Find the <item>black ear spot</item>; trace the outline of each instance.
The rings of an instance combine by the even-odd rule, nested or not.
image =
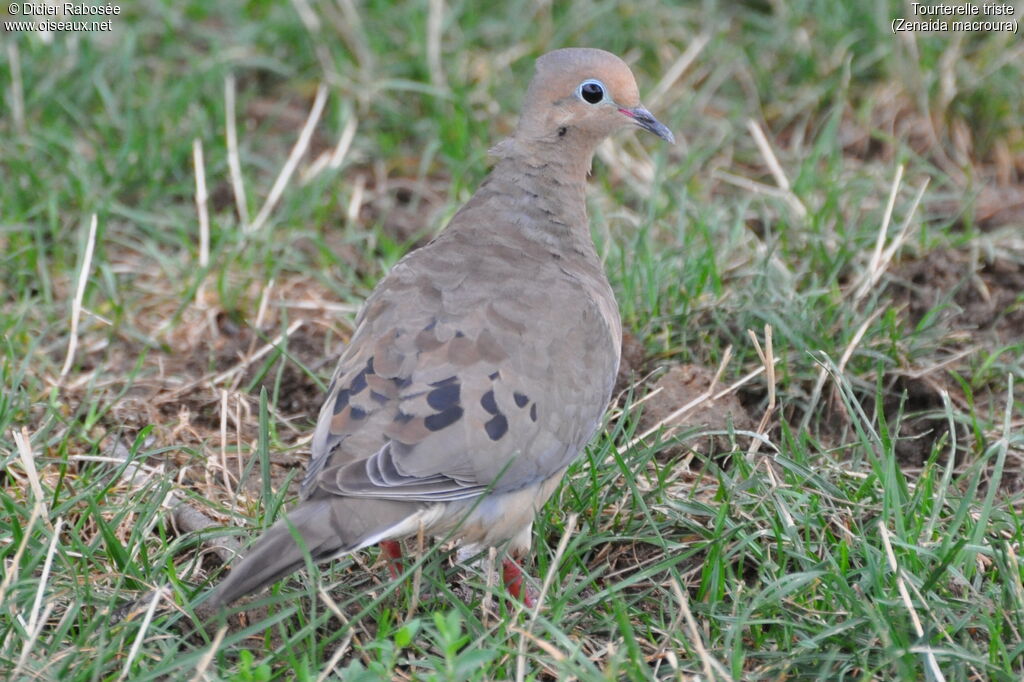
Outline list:
[[[516,392],[513,395],[514,401],[517,407],[522,408],[528,404],[529,400],[528,396],[522,393]]]

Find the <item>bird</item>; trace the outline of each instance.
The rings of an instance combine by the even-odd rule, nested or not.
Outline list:
[[[674,144],[673,134],[641,104],[635,77],[623,59],[602,49],[560,48],[538,57],[514,133],[491,149],[495,164],[474,194],[434,239],[400,259],[373,289],[358,313],[350,340],[340,355],[317,420],[298,505],[267,530],[250,551],[213,590],[208,605],[221,608],[302,568],[308,559],[320,564],[377,544],[395,561],[401,560],[401,538],[422,534],[458,540],[464,555],[493,547],[503,551],[502,572],[507,592],[530,606],[535,598],[525,586],[521,563],[530,551],[533,519],[600,425],[612,394],[619,362],[622,332],[617,303],[592,239],[586,208],[586,186],[596,148],[607,136],[633,125]]]

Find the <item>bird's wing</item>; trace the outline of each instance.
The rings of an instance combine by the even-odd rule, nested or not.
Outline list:
[[[433,248],[433,243],[399,263],[366,302],[349,346],[341,357],[314,433],[313,456],[303,487],[306,496],[316,493],[415,501],[448,501],[476,496],[488,489],[512,490],[544,480],[566,467],[592,435],[606,406],[618,361],[617,326],[609,324],[590,292],[559,269],[491,244],[485,249],[466,248],[466,262],[450,262],[458,247]]]

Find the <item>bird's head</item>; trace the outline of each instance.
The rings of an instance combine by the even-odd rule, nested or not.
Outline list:
[[[583,143],[592,148],[609,135],[626,126],[635,125],[673,144],[674,137],[669,129],[661,123],[641,104],[635,78],[625,62],[613,54],[602,50],[589,48],[564,48],[545,54],[537,60],[535,74],[528,88],[515,138],[525,141],[541,140],[546,141],[572,140],[577,144]]]

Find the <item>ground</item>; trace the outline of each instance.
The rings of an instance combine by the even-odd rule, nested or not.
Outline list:
[[[4,31],[0,133],[0,617],[0,676],[10,679],[612,679],[1019,679],[1024,675],[1021,494],[1024,483],[1024,48],[1013,33],[892,33],[891,22],[909,11],[902,3],[740,3],[686,7],[646,0],[629,3],[390,3],[313,0],[206,3],[125,2],[106,33]],[[538,519],[529,567],[542,598],[535,613],[503,598],[487,562],[459,562],[445,544],[407,542],[415,558],[397,581],[372,549],[287,579],[223,623],[194,609],[229,558],[292,503],[323,391],[360,303],[396,259],[437,233],[488,171],[487,149],[510,132],[534,56],[570,44],[614,50],[634,67],[646,105],[677,134],[677,146],[627,132],[599,149],[588,198],[594,237],[619,301],[626,333],[617,393],[602,429]]]

